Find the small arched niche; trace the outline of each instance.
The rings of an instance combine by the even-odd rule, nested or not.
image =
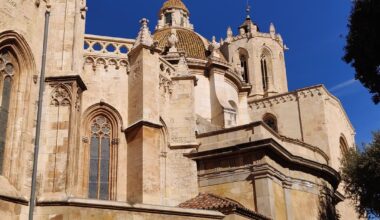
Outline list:
[[[268,113],[263,116],[263,122],[274,131],[277,132],[278,132],[278,124],[276,116],[275,116],[272,114]]]

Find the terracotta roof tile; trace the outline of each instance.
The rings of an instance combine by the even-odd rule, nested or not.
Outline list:
[[[207,57],[206,53],[207,53],[206,47],[204,42],[200,36],[194,32],[190,30],[184,29],[176,29],[177,36],[179,41],[176,45],[177,49],[181,52],[185,52],[187,57],[201,59],[205,60]],[[167,49],[168,43],[168,38],[170,37],[171,33],[171,28],[167,28],[167,29],[158,30],[154,35],[154,40],[158,40],[158,46],[163,49]]]
[[[266,217],[251,210],[245,207],[238,202],[231,199],[218,196],[213,194],[207,193],[201,193],[196,197],[185,202],[179,205],[179,207],[184,208],[198,209],[207,210],[212,210],[219,211],[226,215],[231,214],[235,212],[242,214],[253,219],[264,220],[268,220],[271,218]]]

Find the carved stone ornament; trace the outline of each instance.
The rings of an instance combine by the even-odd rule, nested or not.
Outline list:
[[[228,27],[227,32],[227,36],[225,42],[230,43],[232,42],[233,38],[233,32],[231,28],[232,27]]]
[[[176,44],[179,42],[175,29],[172,29],[171,34],[168,39],[169,51],[171,53],[179,52],[178,51],[176,47]]]
[[[215,36],[213,36],[211,44],[209,46],[209,51],[211,52],[211,56],[214,57],[220,58],[219,53],[218,55],[217,51],[220,47],[220,45],[216,40]]]
[[[10,58],[9,54],[0,54],[0,72],[1,76],[7,75],[8,76],[13,76],[14,72],[14,67],[10,60]]]
[[[141,21],[140,19],[141,28],[135,43],[132,49],[135,48],[141,44],[142,45],[149,46],[149,47],[153,45],[154,42],[149,29],[148,24],[149,21],[145,18],[144,17]]]
[[[58,106],[67,106],[71,104],[71,98],[69,92],[65,86],[61,84],[58,84],[54,89],[52,94],[51,97],[51,105]]]
[[[182,56],[180,58],[177,69],[177,75],[181,76],[186,75],[190,75],[188,65],[185,57],[182,53]]]

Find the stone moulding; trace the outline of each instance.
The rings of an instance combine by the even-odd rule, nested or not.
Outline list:
[[[270,138],[257,141],[245,143],[234,146],[224,148],[208,150],[200,152],[195,152],[184,155],[196,161],[199,161],[207,159],[224,157],[239,154],[256,151],[263,150],[269,154],[271,152],[287,162],[294,168],[304,167],[307,171],[315,174],[316,175],[327,179],[335,189],[337,187],[340,181],[340,177],[339,173],[329,166],[324,164],[319,163],[311,160],[305,159],[299,156],[295,156],[279,144],[273,139]]]
[[[46,77],[45,81],[48,82],[62,82],[75,81],[78,85],[80,87],[81,91],[86,91],[87,89],[87,88],[81,77],[78,75],[68,75],[66,76],[52,76]]]
[[[329,163],[330,159],[329,157],[324,151],[317,147],[306,143],[299,140],[297,140],[281,135],[280,135],[268,126],[268,125],[261,121],[257,121],[252,123],[235,127],[227,128],[222,130],[218,130],[205,133],[201,133],[197,134],[197,138],[201,138],[208,137],[216,135],[223,134],[249,128],[252,129],[255,127],[260,126],[264,127],[264,128],[277,138],[282,141],[299,145],[300,146],[304,147],[320,155],[325,159],[326,163]]]
[[[59,201],[39,200],[37,202],[37,206],[44,207],[51,207],[64,206],[86,208],[93,208],[114,210],[123,211],[137,212],[144,213],[150,213],[166,215],[182,216],[193,217],[205,218],[216,219],[222,219],[226,216],[219,212],[215,211],[201,210],[187,209],[175,207],[159,206],[154,205],[138,204],[131,204],[123,202],[109,201],[95,200],[85,199],[69,198],[64,200]]]
[[[139,120],[141,121],[138,121],[134,123],[133,123],[123,131],[126,133],[128,133],[133,130],[140,127],[144,126],[148,127],[161,129],[163,126],[164,125],[160,124],[157,123],[144,120]]]

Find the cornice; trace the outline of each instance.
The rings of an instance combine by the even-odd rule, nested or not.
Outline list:
[[[274,157],[278,157],[285,161],[292,167],[296,169],[303,169],[320,177],[326,179],[336,188],[340,181],[340,177],[339,173],[328,165],[323,164],[294,155],[287,150],[278,143],[272,138],[260,140],[259,141],[249,142],[229,147],[218,149],[209,150],[200,152],[195,152],[184,155],[196,161],[200,161],[210,159],[220,158],[228,156],[240,154],[250,152],[255,152],[263,149],[266,153],[266,155],[270,155]]]
[[[141,204],[134,204],[132,205],[125,202],[107,201],[87,199],[71,198],[66,198],[68,199],[50,201],[52,200],[37,200],[37,206],[44,207],[48,207],[65,206],[83,208],[93,208],[113,210],[123,211],[127,211],[143,213],[151,213],[155,214],[168,215],[183,216],[204,218],[215,219],[222,219],[226,216],[221,213],[216,211],[200,210],[185,209],[176,207],[171,207],[151,205]]]
[[[87,88],[85,84],[80,76],[81,75],[63,75],[61,76],[52,76],[46,77],[45,82],[64,82],[75,81],[82,90],[83,91],[87,90]]]

